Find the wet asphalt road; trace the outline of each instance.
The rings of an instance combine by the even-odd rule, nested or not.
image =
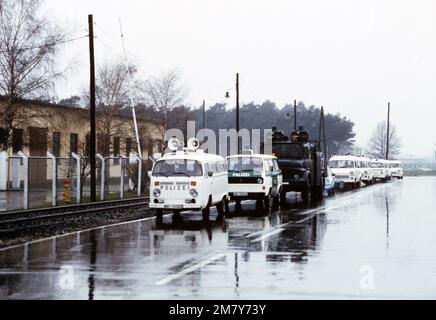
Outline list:
[[[276,211],[255,213],[254,203],[247,204],[239,215],[232,214],[227,218],[217,217],[213,210],[210,223],[201,222],[201,214],[184,214],[180,216],[166,216],[162,224],[157,227],[155,219],[151,219],[77,233],[0,251],[0,299],[9,299],[342,299],[393,299],[397,298],[436,299],[436,177],[419,177],[390,182],[339,194],[312,208],[303,208],[290,199],[287,207]]]

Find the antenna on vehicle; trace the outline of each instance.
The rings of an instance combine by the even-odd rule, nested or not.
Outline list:
[[[139,136],[136,115],[135,107],[133,99],[133,95],[131,86],[130,77],[131,76],[129,67],[127,64],[127,56],[125,44],[123,31],[122,29],[121,18],[119,18],[119,22],[121,38],[123,47],[124,58],[126,71],[127,71],[127,80],[130,102],[131,105],[134,124],[138,153],[139,157],[143,156],[142,155]]]

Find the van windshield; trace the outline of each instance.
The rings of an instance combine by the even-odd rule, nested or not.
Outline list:
[[[332,160],[328,162],[330,163],[329,164],[330,168],[354,168],[354,162],[349,160]]]
[[[250,157],[236,157],[234,158],[229,158],[228,161],[228,171],[231,172],[259,172],[259,173],[263,172],[263,162],[262,158]]]
[[[385,164],[381,162],[373,162],[371,165],[372,168],[384,168],[385,166]]]
[[[153,176],[166,176],[164,177],[173,176],[179,176],[198,177],[203,175],[202,167],[200,162],[193,160],[182,159],[178,160],[161,160],[156,163],[153,172]]]

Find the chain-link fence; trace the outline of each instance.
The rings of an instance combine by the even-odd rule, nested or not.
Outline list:
[[[55,157],[48,152],[46,157],[28,156],[21,152],[16,155],[7,157],[7,188],[8,200],[6,205],[2,203],[3,210],[25,209],[81,203],[86,203],[90,201],[90,182],[91,178],[90,169],[90,159],[86,157],[81,157],[75,154],[70,157]],[[98,201],[132,198],[148,195],[148,178],[147,171],[151,169],[152,161],[143,160],[136,156],[126,157],[103,157],[97,154],[96,163],[96,188]]]

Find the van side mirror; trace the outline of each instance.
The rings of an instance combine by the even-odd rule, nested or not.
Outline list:
[[[213,172],[211,171],[208,172],[208,177],[213,177]]]
[[[148,177],[151,178],[152,176],[152,171],[148,171]]]

